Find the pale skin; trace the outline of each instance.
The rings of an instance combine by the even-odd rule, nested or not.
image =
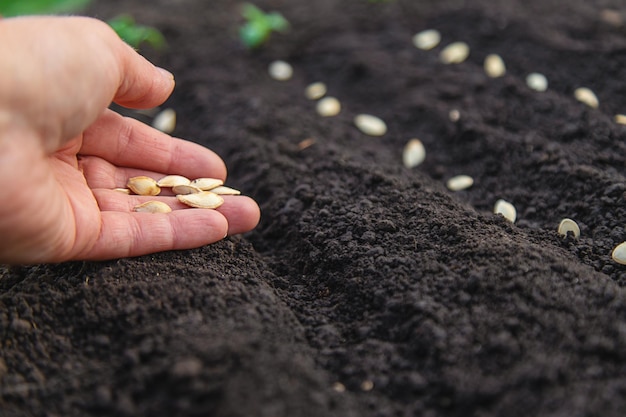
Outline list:
[[[164,102],[174,89],[174,80],[171,74],[154,66],[122,41],[105,23],[94,19],[78,17],[26,17],[0,20],[0,179],[0,264],[25,264],[59,262],[73,260],[100,260],[136,256],[163,251],[195,248],[221,240],[229,234],[238,234],[254,229],[260,218],[259,206],[251,199],[243,196],[225,196],[223,205],[216,210],[186,208],[172,196],[144,197],[123,194],[112,189],[125,186],[129,176],[145,175],[157,179],[168,174],[178,174],[189,178],[208,177],[226,179],[226,165],[214,152],[191,142],[171,137],[133,119],[124,117],[108,109],[111,102],[130,108],[152,108]],[[171,213],[136,213],[131,210],[137,204],[154,199],[164,201],[174,209]]]

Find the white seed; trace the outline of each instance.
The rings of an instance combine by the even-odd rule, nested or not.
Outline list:
[[[484,69],[486,73],[489,77],[494,78],[502,77],[506,72],[506,67],[504,62],[500,56],[496,54],[490,54],[485,58],[484,65]]]
[[[164,203],[160,201],[148,201],[148,202],[138,205],[133,208],[133,211],[137,212],[158,213],[168,213],[172,211],[171,207]]]
[[[575,98],[582,103],[592,108],[596,108],[600,105],[597,96],[589,88],[583,87],[575,89],[574,94]]]
[[[457,122],[460,118],[460,114],[459,110],[455,109],[451,109],[449,113],[449,120],[453,122]]]
[[[321,98],[326,94],[327,90],[326,85],[322,82],[315,82],[306,87],[305,92],[305,97],[311,100],[317,100]]]
[[[470,53],[470,48],[466,43],[462,42],[454,42],[447,46],[441,51],[440,56],[440,60],[445,64],[458,64],[464,62],[468,57]]]
[[[131,193],[131,192],[132,191],[127,188],[115,188],[114,191],[120,192],[129,195]]]
[[[127,183],[127,187],[133,192],[138,195],[151,196],[158,195],[161,191],[155,180],[149,177],[145,176],[137,176],[129,179]]]
[[[341,109],[341,105],[338,99],[331,97],[325,97],[317,102],[316,110],[319,115],[323,117],[330,117],[335,116],[340,113]]]
[[[223,181],[219,179],[213,178],[199,178],[192,181],[191,180],[191,185],[198,187],[200,190],[204,191],[208,191],[216,187],[223,185]]]
[[[177,195],[183,195],[199,193],[203,191],[198,187],[191,184],[180,184],[173,187],[172,188],[172,192]]]
[[[211,192],[212,192],[219,195],[240,195],[241,193],[240,191],[230,187],[224,186],[219,186],[212,189],[211,188]]]
[[[422,142],[418,139],[412,139],[407,142],[404,148],[402,157],[404,166],[407,168],[413,168],[421,164],[425,160],[426,154],[425,148]]]
[[[451,178],[447,181],[447,188],[452,191],[457,191],[464,190],[471,187],[473,185],[474,181],[472,177],[467,175],[458,175]]]
[[[354,118],[354,122],[357,128],[367,135],[374,136],[383,136],[387,131],[387,127],[384,121],[377,117],[372,115],[364,114],[359,114]]]
[[[568,232],[572,232],[574,237],[577,238],[580,236],[580,228],[574,220],[568,218],[564,218],[559,224],[558,231],[559,235],[566,237]]]
[[[622,242],[613,249],[612,254],[612,259],[616,262],[620,264],[626,265],[626,242]]]
[[[179,185],[189,185],[191,181],[187,178],[183,176],[177,175],[169,175],[162,178],[157,181],[157,185],[160,187],[173,187]]]
[[[208,191],[202,191],[202,192],[193,194],[181,195],[177,195],[177,199],[181,202],[189,206],[197,208],[204,208],[211,209],[216,208],[222,205],[224,201],[222,197],[212,192]]]
[[[293,67],[288,63],[284,61],[280,60],[276,60],[271,63],[268,68],[269,75],[276,80],[283,81],[288,80],[292,77],[293,73]]]
[[[170,133],[174,131],[176,124],[176,113],[174,109],[169,108],[164,110],[157,114],[153,121],[152,126],[157,129],[165,133]]]
[[[345,385],[339,382],[335,382],[332,386],[333,390],[339,393],[342,393],[346,391],[346,389]]]
[[[510,203],[500,198],[495,204],[494,209],[494,213],[503,215],[506,219],[513,223],[515,222],[517,214],[514,206]]]
[[[526,78],[526,83],[528,87],[536,91],[543,92],[547,90],[548,86],[548,81],[546,77],[542,74],[538,73],[530,73]]]
[[[420,32],[414,35],[412,39],[414,46],[419,49],[426,50],[430,50],[436,47],[440,43],[441,39],[440,32],[434,29],[429,29]]]
[[[614,118],[615,122],[619,124],[626,125],[626,115],[624,114],[618,114],[614,116]]]

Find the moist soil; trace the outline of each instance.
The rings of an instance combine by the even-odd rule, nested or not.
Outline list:
[[[239,2],[190,0],[141,2],[117,0],[97,3],[87,14],[106,19],[125,11],[164,32],[170,47],[161,53],[146,47],[140,52],[175,74],[178,87],[166,105],[179,113],[175,134],[213,148],[229,165],[229,184],[258,200],[263,217],[256,231],[195,250],[162,253],[133,259],[3,268],[0,277],[0,415],[7,416],[623,416],[626,409],[626,267],[612,261],[611,250],[626,239],[626,127],[613,121],[616,113],[626,113],[626,29],[622,0],[541,0],[449,0],[369,2],[365,0],[258,0],[264,10],[279,10],[291,23],[291,29],[254,52],[242,47],[236,35],[241,21]],[[303,93],[307,84],[322,80],[343,105],[340,115],[323,119]],[[388,122],[388,133],[382,137],[367,137],[353,126],[354,115],[371,113]],[[437,57],[443,46],[459,39],[468,43],[472,54],[462,65],[443,65]],[[412,170],[402,166],[402,149],[410,138],[419,138],[426,147],[426,161]],[[428,27],[442,32],[442,46],[426,52],[412,46],[411,36]],[[483,59],[490,53],[500,53],[507,65],[506,76],[491,80],[483,71]],[[283,58],[294,66],[294,78],[280,83],[266,75],[269,62]],[[601,101],[596,110],[574,100],[573,90],[582,86],[592,89]],[[458,173],[471,175],[476,182],[468,190],[449,192],[445,181]],[[513,203],[519,216],[514,225],[492,211],[498,198]],[[533,71],[546,74],[550,88],[541,94],[526,87],[525,76]],[[557,225],[565,217],[574,219],[582,229],[580,238],[558,236]],[[449,118],[451,109],[460,112],[457,122]]]

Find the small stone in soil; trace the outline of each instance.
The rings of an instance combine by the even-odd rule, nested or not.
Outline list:
[[[430,50],[436,47],[440,43],[441,37],[440,32],[434,29],[429,29],[420,32],[414,35],[412,39],[414,46],[419,49],[424,50]]]
[[[283,81],[288,80],[292,77],[293,73],[293,68],[290,64],[286,62],[281,60],[271,62],[268,68],[268,72],[271,77],[276,80]]]

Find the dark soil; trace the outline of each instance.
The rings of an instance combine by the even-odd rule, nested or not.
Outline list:
[[[611,261],[612,248],[626,239],[626,127],[613,122],[615,113],[626,113],[626,26],[607,22],[602,10],[623,10],[623,0],[475,0],[399,0],[378,4],[363,0],[258,0],[263,9],[281,11],[293,25],[288,35],[277,35],[261,50],[250,52],[238,44],[239,3],[221,0],[138,1],[101,1],[89,14],[106,19],[124,10],[164,31],[170,47],[166,52],[142,51],[155,62],[175,72],[178,87],[167,105],[178,110],[177,136],[189,138],[216,150],[230,166],[229,184],[255,198],[262,207],[263,220],[254,232],[199,249],[115,261],[1,269],[0,282],[0,415],[8,416],[623,416],[626,409],[626,268]],[[410,36],[427,27],[441,30],[444,44],[463,39],[471,46],[471,58],[461,65],[446,66],[438,62],[438,50],[423,52],[413,47]],[[303,93],[306,84],[323,80],[344,106],[340,116],[321,119]],[[351,122],[362,111],[386,119],[390,130],[382,139],[363,136]],[[428,152],[425,163],[409,171],[401,165],[402,146],[412,137],[421,138]],[[273,59],[285,59],[295,66],[295,78],[283,83],[268,78],[266,68]],[[492,80],[483,75],[482,60],[494,51],[507,62],[507,76]],[[491,211],[499,197],[515,204],[519,220],[513,225]],[[600,109],[591,109],[573,99],[574,88],[589,86],[600,98]],[[445,181],[455,174],[470,174],[476,181],[471,189],[454,193],[445,189]],[[532,92],[525,84],[525,75],[536,70],[551,81],[547,93]],[[561,238],[555,229],[564,216],[577,220],[582,236]],[[460,121],[448,120],[452,108],[460,110]],[[300,142],[313,137],[314,145],[300,150]]]

